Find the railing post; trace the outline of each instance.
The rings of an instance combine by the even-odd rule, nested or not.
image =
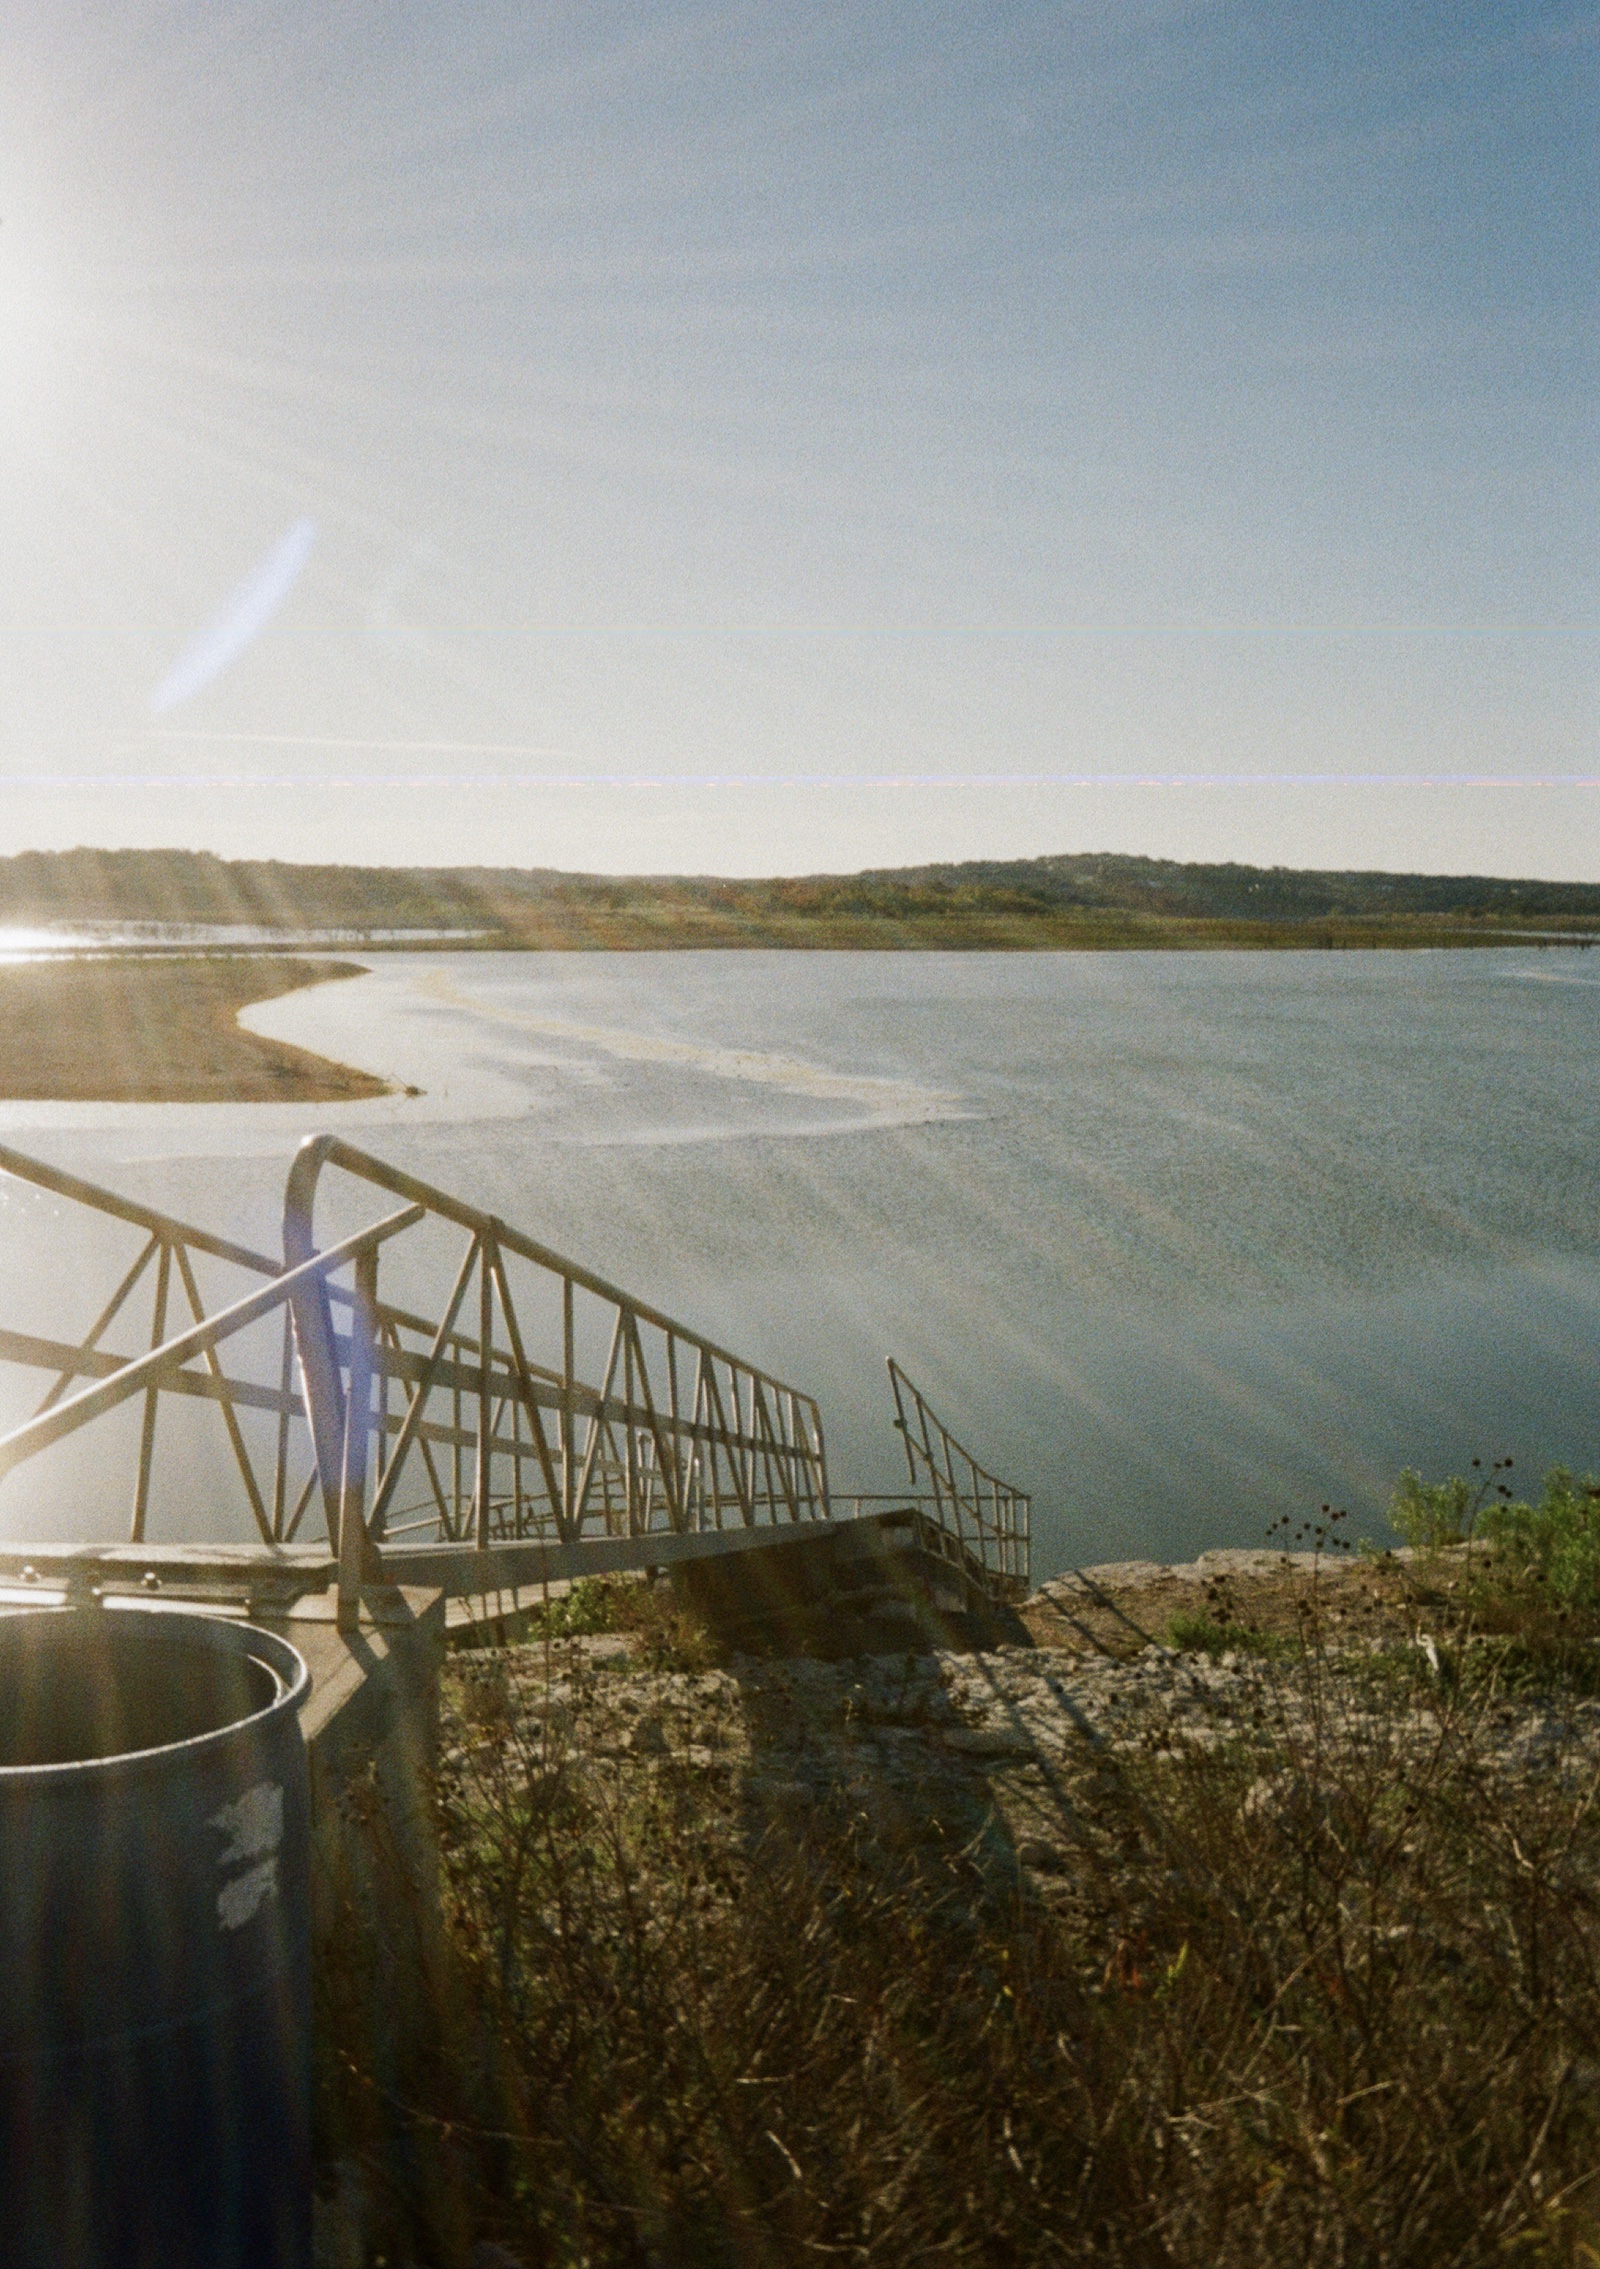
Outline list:
[[[318,1275],[301,1284],[290,1299],[294,1336],[330,1546],[339,1549],[340,1505],[346,1418],[327,1283]]]
[[[371,1248],[357,1256],[350,1331],[350,1353],[340,1495],[338,1563],[337,1627],[346,1632],[357,1629],[368,1549],[365,1520],[365,1502],[371,1411],[376,1312],[377,1253]]]
[[[479,1358],[476,1453],[474,1484],[475,1547],[486,1550],[490,1541],[493,1419],[491,1380],[493,1325],[493,1282],[490,1239],[486,1234],[479,1239]]]
[[[287,1302],[282,1319],[280,1369],[280,1405],[276,1436],[272,1521],[274,1542],[284,1542],[288,1510],[287,1494],[290,1433],[290,1405],[294,1383],[294,1357],[292,1313]]]
[[[577,1472],[575,1460],[574,1415],[575,1340],[574,1283],[570,1275],[563,1274],[562,1322],[563,1342],[561,1406],[560,1410],[562,1503],[561,1530],[564,1540],[570,1541],[575,1533],[575,1495]]]
[[[130,1525],[130,1540],[138,1544],[145,1539],[160,1389],[153,1383],[146,1393],[143,1413],[134,1503]],[[169,1295],[172,1249],[170,1241],[161,1241],[153,1309],[150,1345],[153,1350],[161,1345],[166,1335],[166,1313]]]

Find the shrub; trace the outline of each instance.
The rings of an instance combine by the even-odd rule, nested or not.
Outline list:
[[[1471,1541],[1491,1494],[1510,1492],[1495,1478],[1510,1467],[1511,1460],[1496,1461],[1485,1476],[1479,1459],[1473,1459],[1474,1476],[1453,1476],[1429,1485],[1414,1468],[1403,1470],[1391,1499],[1390,1519],[1409,1547],[1431,1551]]]
[[[530,1621],[530,1636],[556,1638],[609,1634],[619,1628],[620,1586],[601,1577],[583,1577],[574,1582],[566,1592],[550,1598]]]
[[[1600,1607],[1600,1482],[1589,1476],[1577,1478],[1560,1466],[1547,1473],[1537,1505],[1506,1499],[1488,1505],[1479,1523],[1506,1572],[1544,1586],[1561,1607],[1586,1612]]]
[[[1548,1471],[1537,1503],[1518,1500],[1500,1476],[1511,1468],[1511,1459],[1504,1459],[1479,1478],[1456,1476],[1428,1485],[1414,1469],[1402,1472],[1391,1503],[1391,1520],[1410,1545],[1427,1551],[1480,1540],[1491,1548],[1477,1587],[1481,1597],[1497,1585],[1541,1585],[1556,1606],[1585,1612],[1600,1608],[1600,1480],[1558,1466]]]

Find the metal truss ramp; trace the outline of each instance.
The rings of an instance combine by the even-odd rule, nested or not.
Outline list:
[[[375,1586],[427,1585],[492,1616],[577,1575],[672,1567],[837,1536],[841,1523],[914,1524],[915,1552],[968,1604],[1015,1602],[1028,1588],[1029,1500],[967,1455],[893,1361],[889,1373],[911,1486],[890,1498],[832,1494],[818,1402],[489,1213],[327,1134],[302,1143],[286,1178],[281,1256],[256,1252],[0,1145],[0,1172],[60,1200],[62,1217],[93,1229],[73,1247],[113,1256],[79,1335],[0,1326],[0,1376],[46,1375],[44,1395],[0,1437],[0,1479],[98,1428],[92,1508],[72,1541],[0,1544],[0,1586],[12,1595],[221,1594],[267,1609],[309,1591],[333,1591],[346,1630]],[[181,1447],[163,1442],[164,1412],[184,1403]],[[76,1281],[50,1287],[57,1307],[79,1300]]]

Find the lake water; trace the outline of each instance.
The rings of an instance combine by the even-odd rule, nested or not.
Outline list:
[[[1600,969],[1585,954],[1528,950],[1467,953],[387,955],[367,977],[265,1004],[248,1023],[425,1091],[334,1107],[0,1105],[0,1139],[273,1250],[284,1169],[299,1134],[325,1124],[500,1213],[820,1396],[837,1487],[889,1487],[901,1477],[882,1363],[893,1352],[976,1454],[1035,1495],[1036,1574],[1083,1562],[1259,1542],[1272,1521],[1336,1502],[1373,1535],[1400,1466],[1437,1473],[1510,1452],[1528,1480],[1546,1463],[1600,1464],[1595,1374],[1600,1337]],[[0,1183],[6,1322],[88,1321],[102,1291],[60,1265],[60,1207]],[[38,1527],[26,1475],[0,1497],[5,1527]]]

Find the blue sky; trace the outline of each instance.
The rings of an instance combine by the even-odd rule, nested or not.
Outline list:
[[[1596,106],[1600,11],[1575,6],[1119,5],[640,6],[194,4],[6,5],[0,41],[0,839],[21,843],[181,842],[288,857],[761,871],[1073,849],[1600,876],[1600,780],[1595,562]]]

